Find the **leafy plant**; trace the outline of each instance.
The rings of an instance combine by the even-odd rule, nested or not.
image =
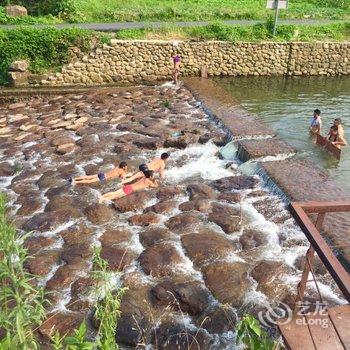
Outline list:
[[[0,323],[6,334],[4,338],[0,341],[0,349],[5,350],[11,350],[16,349],[20,350],[39,349],[38,344],[33,332],[33,329],[41,324],[45,316],[44,300],[44,291],[40,288],[35,288],[32,283],[34,276],[28,273],[22,266],[27,259],[27,251],[22,245],[22,241],[25,237],[18,238],[15,228],[6,221],[6,199],[4,195],[0,193],[0,286],[1,290],[0,297]]]
[[[243,344],[245,349],[252,350],[277,350],[278,346],[261,327],[258,321],[251,315],[245,314],[237,326],[237,344]]]
[[[168,100],[166,100],[161,103],[163,107],[167,108],[168,109],[172,108],[171,107],[171,102]]]

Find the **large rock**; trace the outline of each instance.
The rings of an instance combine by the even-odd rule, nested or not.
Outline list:
[[[213,341],[208,333],[201,329],[195,329],[186,327],[185,323],[181,324],[174,320],[175,321],[167,321],[163,323],[154,331],[154,335],[153,344],[155,344],[158,350],[196,350],[211,349]]]
[[[237,322],[238,321],[237,316],[233,308],[227,305],[221,305],[210,311],[203,314],[195,323],[200,327],[206,329],[209,333],[214,334],[221,334],[226,333],[230,331],[235,331]]]
[[[226,201],[230,203],[240,203],[242,199],[242,195],[240,193],[236,192],[225,192],[219,194],[218,199],[220,201]]]
[[[24,246],[28,251],[29,255],[32,255],[43,249],[48,247],[56,242],[56,240],[54,237],[36,236],[32,236],[27,238],[24,242]]]
[[[13,72],[26,72],[28,70],[29,66],[29,62],[25,60],[19,60],[12,62],[10,65],[9,70]]]
[[[73,245],[74,245],[88,241],[94,233],[94,231],[83,224],[79,224],[79,225],[72,226],[67,229],[60,232],[59,233],[60,235],[63,239],[66,246]]]
[[[189,192],[190,196],[190,200],[205,199],[214,199],[216,196],[215,191],[209,186],[205,184],[191,184],[187,186],[187,191]]]
[[[208,200],[204,199],[196,199],[198,200],[193,200],[186,202],[183,203],[179,205],[179,209],[182,211],[194,211],[192,210],[203,212],[207,212],[211,208],[211,204]]]
[[[128,220],[129,223],[133,225],[142,226],[148,226],[150,225],[159,223],[161,216],[153,212],[149,212],[142,214],[138,214],[131,216]]]
[[[202,265],[206,263],[212,262],[219,259],[223,259],[229,254],[235,252],[234,246],[231,241],[220,235],[214,232],[208,230],[204,233],[192,233],[182,236],[181,239],[183,245],[186,250],[189,257],[198,265]]]
[[[177,186],[166,186],[168,187],[163,187],[159,189],[156,196],[160,201],[164,201],[172,199],[177,196],[184,194],[184,190],[181,187]]]
[[[43,276],[48,274],[55,265],[59,263],[60,252],[56,250],[48,250],[36,254],[35,256],[31,257],[26,261],[25,266],[28,270],[28,271],[34,275]]]
[[[67,246],[63,245],[63,251],[61,254],[61,259],[67,263],[69,264],[73,264],[78,263],[84,260],[91,260],[93,253],[91,242],[82,242],[84,243],[79,243]]]
[[[219,179],[211,182],[211,186],[212,186],[216,189],[221,192],[235,190],[248,189],[252,189],[258,184],[259,180],[256,178],[252,176],[241,175],[237,175]]]
[[[139,258],[139,262],[142,268],[146,274],[151,275],[157,277],[162,277],[174,275],[176,271],[176,265],[180,264],[184,262],[182,257],[176,248],[172,244],[164,242],[166,243],[158,243],[149,247],[144,251],[142,253]]]
[[[183,136],[177,137],[172,137],[167,139],[164,143],[164,147],[169,148],[173,148],[184,149],[190,145],[195,143],[198,142],[199,138],[199,136],[198,135],[188,134],[188,133]]]
[[[188,313],[191,315],[199,315],[207,308],[210,302],[210,294],[203,284],[198,281],[175,282],[170,280],[166,280],[156,285],[151,291],[154,301],[155,306],[160,307],[164,309],[169,307],[173,309]]]
[[[248,264],[240,262],[231,263],[227,262],[216,262],[203,268],[202,272],[203,272],[206,285],[213,294],[215,298],[219,300],[222,303],[227,303],[235,307],[240,307],[243,303],[245,295],[250,286],[247,272],[249,267]]]
[[[222,228],[225,233],[229,234],[235,232],[239,230],[241,222],[241,215],[240,210],[226,205],[216,203],[212,205],[212,210],[208,217],[209,220],[215,223]]]
[[[73,312],[65,313],[60,312],[56,313],[47,315],[47,319],[41,325],[38,330],[39,332],[45,339],[50,340],[53,335],[57,332],[62,336],[69,334],[71,334],[74,330],[78,328],[83,321],[85,317],[85,313],[77,313]]]
[[[116,218],[115,213],[112,209],[105,205],[101,204],[95,203],[86,208],[84,211],[89,221],[95,224],[102,224],[108,222],[113,222]]]
[[[166,213],[170,212],[176,208],[176,206],[177,202],[173,200],[169,200],[167,201],[163,201],[159,202],[154,205],[147,207],[144,211],[145,213],[150,212],[154,212],[159,214]]]
[[[4,162],[0,163],[0,176],[11,176],[15,175],[15,168],[11,163],[7,162]]]
[[[139,238],[141,243],[144,247],[148,247],[153,245],[159,242],[169,240],[173,238],[174,237],[172,233],[168,229],[164,228],[155,227],[151,227],[143,231],[139,234]]]
[[[150,192],[146,191],[142,191],[140,192],[136,192],[122,198],[118,199],[114,201],[114,205],[117,210],[121,212],[135,211],[136,210],[143,209],[148,201],[149,201],[152,195]]]
[[[199,214],[191,212],[184,212],[172,217],[166,221],[165,225],[171,230],[181,234],[181,233],[185,233],[190,232],[192,232],[188,230],[193,230],[198,227],[202,224],[202,220]]]
[[[259,246],[264,245],[268,243],[268,238],[265,233],[257,230],[251,229],[245,229],[242,235],[240,236],[239,241],[242,245],[242,249],[245,250],[253,249]]]
[[[110,246],[117,245],[121,243],[130,242],[132,238],[132,234],[128,229],[121,227],[120,228],[112,229],[107,229],[99,239],[102,245],[105,246]]]
[[[108,263],[110,269],[114,271],[123,271],[127,267],[131,265],[136,257],[136,254],[129,248],[123,248],[115,246],[102,246],[101,253],[101,258],[105,259]]]
[[[19,215],[28,216],[33,214],[39,210],[42,206],[42,202],[40,198],[35,197],[31,196],[29,196],[22,199],[21,206],[17,212],[16,214]]]
[[[282,262],[265,260],[258,263],[253,269],[250,274],[258,283],[257,290],[263,293],[271,300],[282,300],[287,297],[290,292],[290,288],[283,280],[283,276],[290,273],[292,269],[288,266]]]

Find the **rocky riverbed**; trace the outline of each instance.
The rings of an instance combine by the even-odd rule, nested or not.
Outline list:
[[[48,320],[38,329],[44,341],[57,329],[64,334],[86,318],[90,319],[96,289],[91,278],[93,247],[100,245],[102,257],[107,260],[113,275],[114,287],[128,287],[122,301],[116,339],[122,347],[151,346],[158,349],[215,349],[234,348],[234,334],[237,318],[246,312],[256,314],[270,305],[275,305],[280,301],[291,304],[303,265],[303,257],[308,245],[280,199],[269,191],[258,176],[248,176],[241,173],[236,158],[224,159],[218,151],[229,141],[229,135],[209,118],[187,89],[166,84],[161,86],[100,89],[79,95],[67,94],[15,99],[0,103],[1,186],[9,199],[9,215],[20,233],[32,232],[24,242],[31,257],[25,267],[38,277],[36,282],[44,287],[50,302]],[[91,174],[110,169],[124,159],[132,170],[165,150],[172,153],[166,169],[166,179],[159,188],[134,194],[109,204],[97,204],[100,194],[119,187],[118,181],[90,186],[70,186],[66,180],[71,176]],[[318,263],[317,272],[325,298],[331,303],[341,303],[333,283],[322,266]],[[184,130],[184,136],[173,138],[172,133]],[[316,294],[312,288],[308,296],[313,299]]]

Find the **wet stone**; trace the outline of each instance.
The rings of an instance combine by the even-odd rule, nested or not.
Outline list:
[[[91,236],[94,232],[89,228],[82,224],[77,226],[73,226],[59,233],[60,235],[63,239],[66,246],[78,244],[90,239]]]
[[[199,315],[207,308],[210,302],[210,294],[203,284],[197,281],[175,282],[170,280],[166,280],[156,285],[151,291],[154,301],[155,306],[163,308],[171,308],[175,310],[180,310],[191,315]]]
[[[152,195],[151,192],[142,191],[140,192],[136,192],[122,198],[114,201],[114,205],[117,210],[121,212],[127,212],[145,208],[146,202],[150,200]]]
[[[15,175],[15,168],[11,163],[7,162],[4,162],[0,163],[0,176],[11,176]]]
[[[197,233],[193,234],[189,234],[181,236],[181,240],[183,245],[187,252],[187,254],[196,264],[201,266],[206,263],[212,262],[219,259],[224,259],[229,253],[233,253],[235,248],[231,241],[230,241],[223,236],[211,231],[207,230],[206,232]]]
[[[239,239],[240,244],[242,245],[242,249],[245,250],[253,249],[262,245],[264,245],[268,243],[268,238],[265,233],[257,230],[252,229],[248,229],[243,231],[243,233]]]
[[[210,311],[203,314],[196,322],[197,326],[206,329],[209,333],[214,334],[221,334],[226,333],[230,331],[235,331],[237,322],[237,315],[235,311],[231,307],[227,305],[221,305]]]
[[[117,245],[121,243],[130,242],[132,238],[132,234],[128,229],[122,228],[118,228],[114,229],[107,229],[99,239],[102,245],[105,246],[110,246]]]
[[[154,332],[156,339],[152,340],[155,345],[156,343],[159,350],[180,350],[184,349],[189,350],[195,350],[210,349],[212,342],[210,335],[201,329],[191,329],[187,328],[183,323],[178,323],[174,320],[173,322],[169,321],[162,323]]]
[[[24,247],[28,250],[28,255],[32,255],[43,249],[48,247],[56,242],[56,239],[53,237],[37,236],[33,236],[27,238],[24,243]]]
[[[138,214],[131,216],[128,220],[129,223],[133,225],[142,226],[147,226],[159,223],[160,219],[161,221],[161,216],[153,212],[149,212],[142,214]]]
[[[102,224],[108,222],[113,222],[116,218],[115,213],[112,209],[105,205],[96,203],[87,207],[84,211],[89,221],[95,224]]]
[[[177,186],[167,186],[159,189],[156,196],[161,201],[166,201],[174,198],[183,194],[184,194],[184,190],[181,187]]]
[[[191,184],[187,186],[187,191],[189,192],[190,196],[190,200],[205,199],[214,199],[216,196],[215,191],[209,186],[205,184]]]
[[[222,228],[224,232],[228,234],[233,233],[239,231],[241,223],[241,214],[239,209],[234,208],[220,204],[216,203],[212,205],[212,210],[208,217],[209,220],[215,223]]]
[[[218,200],[221,201],[226,201],[230,203],[240,203],[242,199],[242,197],[240,193],[230,192],[219,193]]]
[[[232,263],[226,262],[218,262],[211,264],[202,269],[206,285],[213,294],[215,298],[219,300],[222,303],[227,303],[234,307],[238,307],[242,305],[245,295],[250,287],[250,283],[248,279],[248,264],[239,262]]]
[[[63,246],[63,251],[61,254],[61,259],[67,263],[70,264],[75,264],[80,262],[83,260],[91,260],[93,253],[91,242],[87,242],[83,243],[80,243],[74,244],[67,246]]]
[[[84,319],[85,317],[85,313],[56,313],[47,315],[47,319],[43,323],[39,328],[39,332],[44,338],[49,339],[57,332],[62,336],[68,334],[72,334],[73,330],[77,329]]]
[[[167,227],[171,230],[178,233],[187,233],[189,229],[190,230],[194,229],[202,224],[202,220],[199,214],[191,212],[186,212],[182,213],[172,217],[165,222],[166,227]]]
[[[28,216],[33,214],[39,210],[42,206],[42,201],[39,199],[35,197],[26,197],[22,203],[21,202],[21,206],[17,212],[17,216],[18,215]]]
[[[136,254],[129,248],[121,248],[113,246],[102,246],[101,253],[101,258],[105,259],[108,263],[110,269],[114,271],[122,271],[127,267],[131,265],[136,257]]]
[[[51,270],[54,265],[58,264],[60,260],[59,261],[60,252],[56,250],[49,250],[47,251],[43,251],[34,255],[34,256],[29,258],[25,264],[25,266],[28,270],[28,271],[34,275],[43,276],[48,274]]]
[[[170,240],[174,237],[172,233],[168,229],[164,228],[155,227],[151,227],[139,233],[139,238],[141,243],[144,247],[148,247],[162,241]]]
[[[201,212],[207,212],[210,210],[211,206],[211,205],[209,201],[205,199],[196,199],[198,200],[194,200],[186,202],[185,202],[179,205],[179,209],[182,211],[193,211],[193,210]]]
[[[212,186],[217,190],[221,192],[228,191],[237,190],[248,189],[252,189],[257,185],[259,181],[256,177],[243,175],[235,175],[237,176],[232,176],[224,178],[219,179],[212,182],[211,181],[211,186]]]
[[[142,253],[139,258],[139,262],[142,268],[146,274],[151,275],[155,277],[162,277],[174,275],[175,271],[176,265],[183,263],[183,259],[178,251],[172,244],[166,243],[158,243],[149,247],[144,251]]]
[[[170,201],[163,201],[156,203],[156,204],[149,207],[145,208],[144,212],[146,213],[149,212],[154,212],[159,214],[168,213],[172,211],[176,206],[177,202],[172,200],[168,200]]]

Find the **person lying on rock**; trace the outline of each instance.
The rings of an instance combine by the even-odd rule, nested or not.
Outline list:
[[[165,176],[164,173],[166,162],[170,155],[167,153],[162,153],[160,158],[158,157],[154,158],[152,161],[147,164],[141,164],[139,167],[139,172],[138,172],[132,176],[122,181],[122,184],[129,183],[137,179],[144,177],[144,173],[146,170],[150,170],[154,172],[155,173],[159,173],[161,179],[164,179]]]
[[[100,182],[104,182],[113,179],[117,178],[124,179],[127,175],[127,170],[128,166],[126,162],[124,161],[123,161],[119,164],[120,165],[105,173],[102,173],[102,172],[94,175],[77,177],[75,178],[70,178],[69,181],[72,185],[79,184],[86,184]]]
[[[158,187],[157,181],[153,179],[154,173],[152,170],[146,170],[142,173],[144,174],[143,178],[132,184],[126,184],[120,189],[114,192],[109,192],[101,196],[99,202],[100,203],[105,202],[103,201],[118,199],[131,194],[135,192],[143,190],[147,188],[154,188]]]

